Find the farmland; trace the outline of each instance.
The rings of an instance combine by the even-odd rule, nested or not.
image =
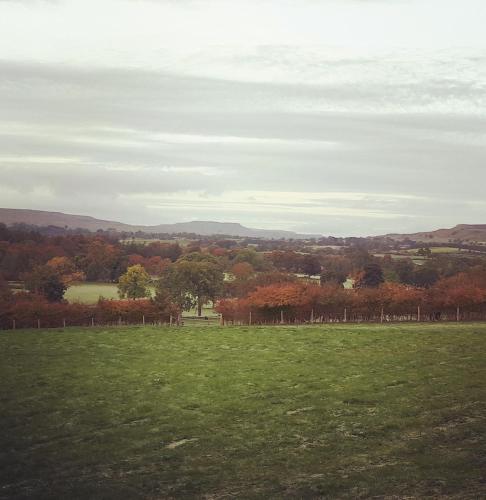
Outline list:
[[[119,298],[118,293],[117,284],[111,283],[80,283],[69,286],[65,294],[65,299],[70,302],[78,302],[88,304],[93,304],[97,302],[100,296],[106,299],[115,299]]]
[[[486,324],[417,324],[396,326],[344,325],[312,327],[102,328],[3,332],[0,336],[2,399],[0,474],[2,498],[106,498],[227,497],[264,498],[298,497],[353,498],[376,496],[480,498],[486,495],[484,472],[486,452]]]

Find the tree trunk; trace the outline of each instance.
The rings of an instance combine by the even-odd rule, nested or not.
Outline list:
[[[201,317],[202,315],[202,301],[199,297],[198,299],[197,308],[197,313],[198,317]]]

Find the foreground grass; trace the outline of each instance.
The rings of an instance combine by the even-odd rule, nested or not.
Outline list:
[[[171,328],[71,329],[65,330],[1,332],[0,496],[4,498],[229,498],[272,498],[293,497],[356,498],[372,496],[486,498],[485,465],[486,461],[486,324],[454,325],[348,326],[248,328]]]

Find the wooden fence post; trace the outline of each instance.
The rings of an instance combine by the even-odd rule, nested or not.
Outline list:
[[[91,326],[94,327],[94,317],[92,317],[91,320]]]
[[[344,315],[343,322],[345,322],[346,324],[347,320],[347,308],[344,308]]]
[[[145,325],[145,315],[143,315],[142,318],[142,323],[144,327]]]
[[[250,309],[249,314],[249,325],[253,324],[252,323],[252,313]]]
[[[41,325],[40,319],[38,319],[37,322],[38,329],[40,329],[40,325]]]
[[[281,309],[280,322],[282,324],[284,324],[284,316],[283,309]]]
[[[460,309],[458,305],[456,312],[456,319],[458,323],[460,320]]]
[[[382,306],[381,311],[380,322],[383,323],[384,321],[384,309]]]
[[[420,304],[417,309],[417,321],[420,322],[421,320],[421,309]]]
[[[314,310],[312,307],[310,321],[312,323],[314,323]]]

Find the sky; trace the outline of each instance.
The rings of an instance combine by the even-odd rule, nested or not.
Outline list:
[[[59,211],[136,224],[153,224],[200,220],[239,222],[248,226],[341,236],[361,236],[436,229],[462,223],[486,223],[486,2],[479,0],[216,0],[0,0],[0,207]]]

